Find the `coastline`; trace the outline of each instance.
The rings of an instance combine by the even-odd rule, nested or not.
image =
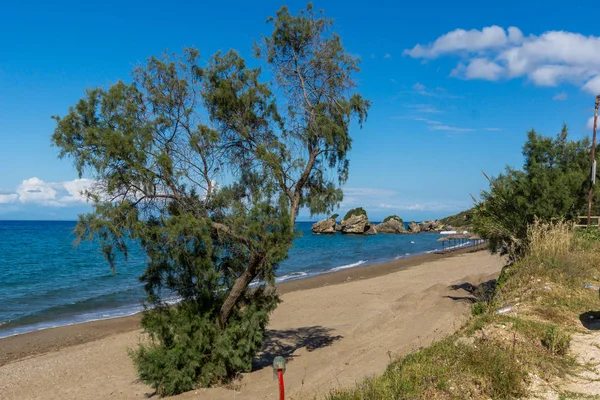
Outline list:
[[[119,334],[139,330],[140,313],[127,316],[110,318],[44,329],[0,338],[0,366],[19,360],[46,353],[58,351],[62,349],[95,341]],[[461,248],[444,253],[426,253],[375,264],[362,265],[354,267],[282,282],[277,285],[278,292],[282,294],[319,288],[324,286],[337,285],[352,281],[370,279],[390,274],[418,266],[425,263],[452,257],[485,249],[485,245]]]

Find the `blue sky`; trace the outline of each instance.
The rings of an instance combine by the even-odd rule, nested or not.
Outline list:
[[[554,135],[566,121],[574,139],[591,134],[588,122],[593,111],[594,95],[600,88],[600,39],[593,36],[599,7],[587,2],[480,2],[450,2],[434,0],[427,2],[386,2],[318,1],[313,4],[336,20],[336,28],[349,52],[362,58],[358,90],[373,102],[367,123],[362,130],[354,129],[350,176],[341,210],[363,205],[374,221],[392,213],[414,220],[444,216],[471,206],[471,197],[487,186],[481,170],[495,176],[507,165],[520,166],[522,162],[521,148],[527,131],[533,127],[543,134]],[[270,32],[265,20],[284,3],[270,2],[115,2],[12,2],[4,4],[0,19],[0,219],[73,219],[88,208],[77,193],[88,181],[79,181],[69,160],[57,160],[57,149],[49,146],[54,124],[51,115],[62,115],[83,95],[86,88],[107,85],[128,77],[132,68],[149,56],[196,46],[206,58],[218,50],[234,48],[250,59],[253,39]],[[286,2],[295,13],[306,3]]]

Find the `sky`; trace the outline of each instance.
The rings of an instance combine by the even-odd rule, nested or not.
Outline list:
[[[497,176],[508,165],[519,168],[523,161],[521,150],[527,131],[533,128],[545,135],[556,135],[566,122],[574,139],[590,135],[595,93],[600,93],[600,38],[595,36],[600,5],[575,1],[555,1],[451,2],[435,0],[424,2],[373,1],[368,2],[338,1],[315,1],[313,5],[335,20],[335,29],[349,53],[362,59],[356,90],[373,102],[364,128],[353,128],[350,173],[340,214],[357,205],[365,208],[373,221],[395,213],[408,221],[442,217],[470,207],[487,182],[481,171]],[[206,59],[218,50],[235,49],[250,60],[253,41],[270,32],[264,20],[285,3],[295,14],[306,2],[239,1],[217,2],[171,2],[136,2],[6,2],[0,15],[0,219],[76,219],[77,214],[91,210],[79,194],[91,181],[79,178],[69,159],[58,160],[58,151],[49,141],[55,126],[52,115],[64,115],[85,93],[86,88],[105,87],[121,79],[127,81],[134,66],[166,50],[180,52],[184,47],[195,46]],[[303,210],[298,219],[314,220]]]

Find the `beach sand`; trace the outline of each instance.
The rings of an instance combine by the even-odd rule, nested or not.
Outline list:
[[[273,380],[270,364],[274,355],[283,355],[290,361],[285,375],[287,399],[320,398],[334,388],[351,386],[366,376],[383,373],[390,359],[409,353],[458,329],[470,314],[469,302],[460,300],[468,296],[464,290],[453,290],[450,285],[466,282],[475,284],[497,277],[504,260],[485,251],[460,250],[449,255],[427,254],[376,265],[355,268],[281,284],[282,302],[272,316],[264,353],[257,357],[254,370],[226,388],[200,389],[174,397],[178,399],[277,399],[277,382]],[[151,388],[138,381],[134,367],[126,351],[141,340],[138,315],[51,329],[0,339],[0,399],[122,399],[145,398],[154,392]]]

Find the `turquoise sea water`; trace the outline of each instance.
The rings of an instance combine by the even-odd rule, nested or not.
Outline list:
[[[87,242],[73,247],[75,222],[41,221],[0,221],[0,337],[52,327],[106,318],[128,315],[142,310],[141,300],[144,295],[138,279],[144,268],[145,256],[140,250],[132,249],[127,262],[119,260],[117,274],[113,274],[96,244]],[[357,266],[381,262],[431,251],[439,247],[438,234],[356,236],[340,235],[313,235],[310,230],[311,223],[299,222],[297,228],[303,234],[295,240],[288,259],[282,263],[277,272],[277,282],[305,277]]]

